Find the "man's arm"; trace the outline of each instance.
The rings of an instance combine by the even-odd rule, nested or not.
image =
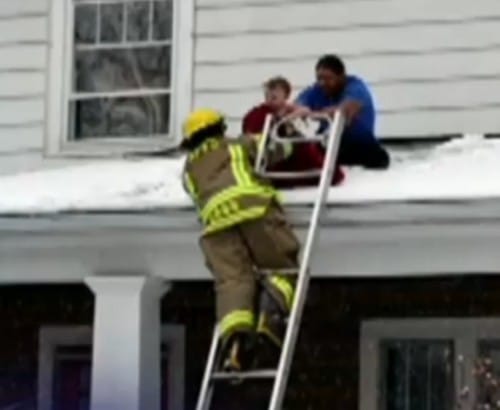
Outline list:
[[[337,105],[328,107],[322,110],[321,112],[329,115],[334,116],[337,111],[341,109],[344,114],[346,119],[346,123],[350,124],[352,121],[362,109],[363,105],[359,100],[351,99],[345,99]]]
[[[198,199],[197,191],[194,182],[185,167],[184,168],[182,174],[182,185],[184,190],[189,196],[195,205],[197,205]]]
[[[310,108],[312,102],[311,100],[313,91],[313,87],[309,86],[302,90],[296,98],[294,102],[295,105]]]
[[[185,191],[191,199],[196,210],[198,215],[197,219],[200,224],[203,224],[200,211],[201,211],[200,206],[198,199],[198,195],[197,191],[196,186],[194,182],[189,174],[185,168],[182,174],[182,185]]]
[[[326,111],[328,114],[333,115],[338,109],[342,109],[346,117],[347,124],[350,124],[363,108],[367,101],[372,100],[369,91],[364,83],[360,79],[358,81],[348,84],[344,92],[341,102],[336,107],[328,107]]]
[[[356,117],[363,107],[366,100],[370,97],[365,85],[360,81],[353,84],[352,83],[347,85],[343,93],[342,99],[339,104],[333,105],[320,110],[319,112],[333,116],[340,108],[344,113],[348,124]],[[311,106],[309,99],[311,94],[310,87],[302,92],[297,101],[300,104],[307,104]]]
[[[359,113],[363,109],[364,104],[368,97],[368,91],[364,85],[360,82],[347,87],[344,93],[342,100],[339,105],[339,106],[343,111],[346,117],[347,122],[350,123]]]
[[[348,102],[345,104],[342,103],[337,105],[333,105],[320,110],[315,111],[311,108],[315,105],[312,102],[314,90],[312,85],[302,91],[296,99],[294,103],[294,108],[293,112],[288,116],[291,118],[302,117],[311,114],[315,112],[326,114],[333,116],[339,108],[345,109],[349,112],[355,108],[355,104]]]

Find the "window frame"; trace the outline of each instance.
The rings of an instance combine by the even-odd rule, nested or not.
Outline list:
[[[56,353],[57,348],[61,346],[69,346],[88,345],[92,349],[92,326],[42,326],[39,331],[38,368],[37,395],[37,409],[42,410],[52,410],[52,398]],[[161,326],[161,343],[167,344],[169,353],[168,360],[168,410],[184,410],[185,358],[185,326],[176,324],[166,324]]]
[[[193,60],[194,42],[193,38],[194,26],[194,0],[172,0],[173,6],[171,57],[172,69],[170,111],[170,133],[167,137],[100,138],[76,141],[69,140],[68,135],[69,107],[71,84],[71,73],[74,62],[73,55],[74,0],[52,0],[48,20],[49,42],[48,49],[45,120],[45,156],[105,157],[121,155],[133,151],[146,151],[174,146],[178,144],[181,134],[181,122],[191,109],[193,98]]]

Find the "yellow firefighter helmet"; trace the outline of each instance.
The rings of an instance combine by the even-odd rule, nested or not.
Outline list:
[[[218,124],[219,123],[224,121],[224,116],[215,110],[213,109],[204,108],[202,109],[198,109],[190,113],[184,122],[183,127],[183,141],[186,142],[192,139],[193,135],[207,128]]]

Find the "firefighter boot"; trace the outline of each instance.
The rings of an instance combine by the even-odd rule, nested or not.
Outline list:
[[[276,300],[276,299],[264,286],[261,291],[259,303],[259,314],[257,326],[258,344],[259,342],[258,353],[258,367],[275,367],[279,358],[283,340],[286,330],[287,319],[288,313],[286,308]]]
[[[238,372],[246,370],[250,368],[252,364],[254,354],[255,338],[253,332],[247,331],[236,331],[231,335],[222,343],[220,364],[221,370],[228,372]]]

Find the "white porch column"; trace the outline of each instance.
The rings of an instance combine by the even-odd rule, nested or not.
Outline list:
[[[168,287],[161,279],[147,276],[109,277],[89,277],[85,281],[95,294],[95,307],[93,331],[91,400],[91,410],[160,410],[160,299]]]

